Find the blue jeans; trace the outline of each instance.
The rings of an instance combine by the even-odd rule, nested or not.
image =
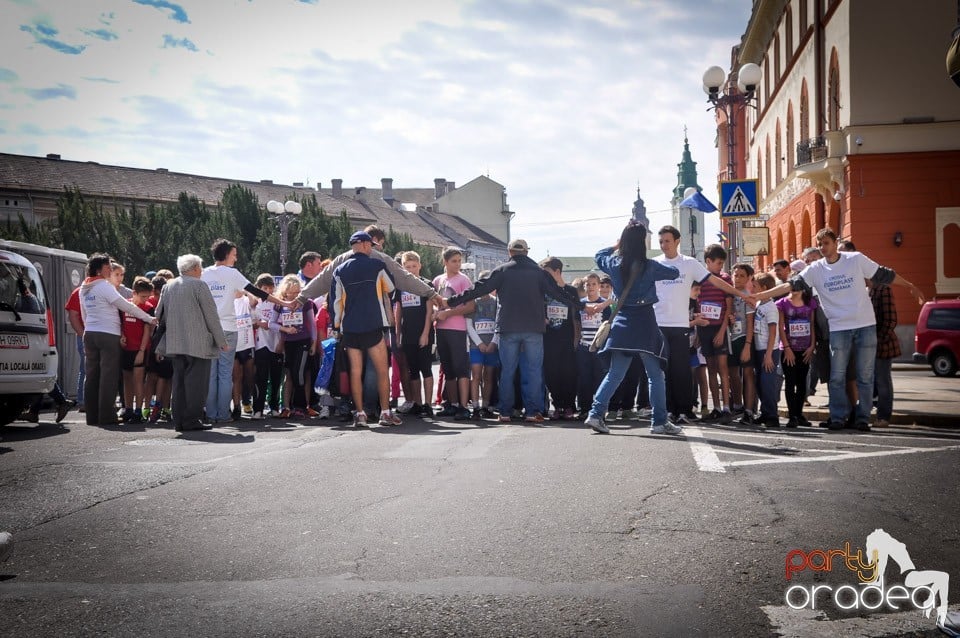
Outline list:
[[[636,353],[613,350],[609,353],[610,359],[609,367],[595,395],[589,415],[594,418],[604,418],[610,401],[626,374],[634,357],[639,355],[641,359],[648,378],[650,403],[653,410],[653,418],[652,425],[657,426],[667,424],[666,394],[665,375],[659,359],[650,353]]]
[[[872,404],[877,340],[876,327],[872,325],[856,329],[835,331],[830,331],[830,360],[831,368],[829,384],[829,409],[831,422],[844,423],[851,411],[845,388],[847,366],[852,352],[856,354],[856,379],[859,396],[855,420],[857,424],[868,423]]]
[[[77,384],[76,399],[77,406],[84,406],[84,395],[85,371],[85,356],[82,336],[78,335],[76,337],[76,345],[79,358],[79,368]]]
[[[780,349],[774,349],[771,354],[774,367],[773,371],[767,372],[764,368],[763,362],[766,352],[765,350],[753,350],[753,361],[758,395],[760,403],[760,416],[765,420],[779,419],[778,410],[778,405],[781,389],[781,382],[783,377],[781,363],[781,353]]]
[[[228,420],[232,418],[230,408],[233,384],[232,375],[238,336],[238,332],[225,332],[226,341],[229,347],[227,351],[219,350],[217,359],[212,360],[206,405],[206,418],[211,421]]]
[[[534,332],[501,333],[499,347],[501,365],[499,390],[501,415],[511,415],[514,402],[514,386],[513,382],[518,366],[520,367],[521,385],[521,393],[526,417],[531,417],[538,413],[544,414],[543,363],[543,334]],[[521,347],[523,351],[521,358]]]

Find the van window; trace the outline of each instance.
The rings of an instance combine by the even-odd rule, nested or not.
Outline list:
[[[927,328],[931,330],[960,330],[960,308],[943,308],[939,309],[932,309],[928,317],[927,324]]]
[[[46,313],[45,294],[39,275],[34,268],[23,266],[13,263],[0,261],[0,310],[15,311],[22,314],[42,314]]]

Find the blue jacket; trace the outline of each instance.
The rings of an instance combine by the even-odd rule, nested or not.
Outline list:
[[[376,331],[392,325],[392,306],[390,296],[394,289],[394,285],[387,272],[384,262],[361,253],[356,253],[336,268],[333,274],[335,284],[331,290],[330,304],[334,315],[334,327],[344,333],[359,333]]]
[[[675,279],[679,276],[679,272],[675,267],[666,265],[654,260],[647,259],[645,269],[637,278],[625,300],[622,295],[627,282],[621,277],[620,268],[622,260],[620,255],[614,252],[614,248],[610,247],[602,249],[596,253],[595,260],[600,269],[610,276],[614,291],[618,299],[618,307],[639,306],[650,305],[658,301],[655,282],[659,280],[670,280]]]

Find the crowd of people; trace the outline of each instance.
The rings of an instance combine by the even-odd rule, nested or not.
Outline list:
[[[295,275],[260,274],[253,283],[237,269],[237,246],[220,238],[211,247],[212,264],[204,269],[202,257],[186,253],[177,259],[178,277],[167,269],[143,274],[124,287],[124,267],[102,253],[89,258],[86,278],[65,304],[82,360],[76,398],[90,425],[172,422],[178,431],[207,429],[242,419],[326,419],[337,414],[357,427],[401,425],[403,416],[539,424],[549,420],[578,420],[602,434],[612,419],[649,419],[651,433],[677,435],[693,421],[779,428],[781,393],[785,398],[788,428],[811,425],[803,411],[818,382],[828,382],[830,415],[822,427],[869,429],[875,400],[875,426],[888,425],[894,400],[889,361],[900,355],[891,285],[905,286],[923,303],[918,287],[838,239],[835,231],[824,227],[800,259],[776,261],[770,272],[756,272],[750,263],[737,263],[726,273],[727,252],[720,244],[706,246],[703,262],[679,253],[681,233],[668,225],[657,233],[662,256],[647,258],[648,229],[631,221],[615,244],[596,252],[596,271],[567,284],[560,259],[531,260],[527,242],[518,238],[508,243],[509,260],[473,281],[462,272],[463,252],[454,246],[442,252],[444,272],[430,281],[421,277],[421,257],[414,251],[388,256],[383,231],[373,225],[350,236],[350,250],[330,259],[306,251]],[[439,373],[434,380],[434,353],[440,359]]]

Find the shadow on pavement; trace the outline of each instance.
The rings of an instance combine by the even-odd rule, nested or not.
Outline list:
[[[39,424],[19,425],[8,425],[0,427],[0,438],[7,442],[11,442],[40,439],[69,433],[71,429],[61,424],[40,422]]]
[[[255,441],[255,437],[241,434],[231,434],[207,430],[190,430],[182,432],[178,432],[178,438],[186,440],[223,444],[234,444],[251,443]]]

